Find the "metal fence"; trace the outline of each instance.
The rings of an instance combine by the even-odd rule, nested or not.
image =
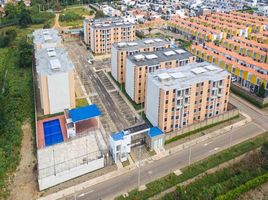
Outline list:
[[[238,116],[239,112],[240,111],[236,108],[231,110],[230,110],[224,113],[214,117],[201,122],[190,125],[177,131],[174,131],[165,135],[165,140],[168,140],[179,135],[181,135],[185,133],[199,129],[203,127],[227,120],[236,116]]]

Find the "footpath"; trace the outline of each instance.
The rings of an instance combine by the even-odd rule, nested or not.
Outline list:
[[[179,145],[169,149],[170,150],[163,150],[155,152],[157,153],[157,154],[149,158],[145,159],[141,161],[141,165],[145,165],[146,163],[150,163],[158,160],[170,155],[178,152],[191,146],[219,136],[227,133],[227,132],[240,127],[243,126],[253,120],[250,117],[244,113],[239,112],[246,118],[242,120],[231,125],[225,127],[221,129],[192,140]],[[125,167],[121,167],[117,170],[98,177],[92,179],[82,183],[62,190],[46,196],[42,197],[41,197],[37,200],[45,200],[58,199],[66,197],[77,193],[92,186],[127,173],[137,168],[137,163],[131,163],[129,166]]]

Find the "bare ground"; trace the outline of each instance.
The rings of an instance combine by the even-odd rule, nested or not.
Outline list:
[[[25,122],[22,127],[23,139],[22,138],[21,151],[21,160],[19,165],[15,173],[14,174],[13,182],[11,183],[10,188],[11,192],[10,193],[9,200],[30,200],[34,199],[37,193],[37,188],[36,173],[34,169],[36,163],[36,159],[34,155],[33,144],[33,137],[31,125],[29,122]]]
[[[268,182],[266,182],[266,183],[255,189],[249,191],[244,194],[240,197],[239,198],[238,200],[248,200],[252,199],[257,200],[268,200]]]

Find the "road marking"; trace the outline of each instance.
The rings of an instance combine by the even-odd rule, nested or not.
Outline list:
[[[218,147],[215,148],[209,151],[210,152],[216,151],[220,148]]]
[[[85,196],[87,194],[89,194],[95,191],[93,190],[90,191],[85,193],[83,193],[77,196],[80,197],[78,198]]]
[[[151,169],[149,172],[148,170],[148,174],[152,174],[152,173]]]
[[[206,146],[212,143],[212,140],[211,142],[205,143],[204,146]]]

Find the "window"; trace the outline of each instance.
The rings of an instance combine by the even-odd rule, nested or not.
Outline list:
[[[166,91],[166,95],[169,95],[169,91]]]
[[[190,94],[189,93],[189,89],[186,89],[185,92],[186,95]]]
[[[165,103],[168,104],[168,100],[166,100]]]
[[[165,109],[165,113],[169,112],[168,111],[168,109]]]
[[[185,104],[187,104],[189,100],[188,96],[186,99],[185,97]]]
[[[167,119],[167,118],[165,118],[164,120],[166,123]]]
[[[181,91],[178,91],[177,94],[177,96],[181,96]]]
[[[197,91],[195,95],[198,96],[198,92]]]

